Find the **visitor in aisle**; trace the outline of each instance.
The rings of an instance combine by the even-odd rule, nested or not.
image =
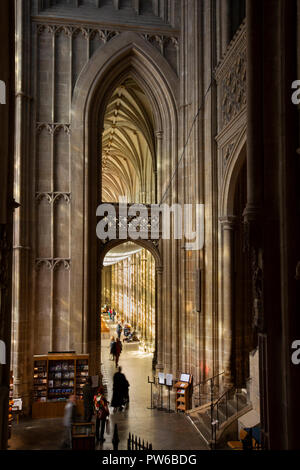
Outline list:
[[[116,367],[118,367],[119,358],[122,351],[122,344],[119,338],[117,338],[115,343],[114,352]]]
[[[114,409],[116,412],[118,407],[120,411],[122,411],[124,405],[128,403],[129,403],[129,383],[126,378],[124,374],[122,373],[122,369],[123,368],[119,367],[117,372],[114,374],[113,381],[113,393],[111,405]]]
[[[113,324],[115,322],[116,312],[114,308],[112,312],[112,316]]]
[[[120,339],[123,328],[122,329],[121,321],[119,321],[116,328],[116,332],[119,339]]]
[[[64,440],[62,444],[62,448],[71,448],[72,446],[72,424],[75,422],[76,418],[76,396],[74,395],[70,395],[65,407],[64,412],[63,425],[64,423],[65,433],[64,432],[65,437]]]
[[[114,336],[111,337],[110,346],[110,360],[114,360],[115,352],[115,346],[116,344]]]
[[[106,399],[104,395],[104,389],[102,385],[98,389],[97,393],[94,398],[94,406],[96,417],[96,440],[102,442],[106,441],[105,440],[104,435],[106,420],[108,419],[109,415],[108,401]],[[100,423],[101,425],[101,430],[100,427]],[[100,430],[100,435],[99,433]]]
[[[94,392],[92,388],[92,381],[91,377],[87,377],[86,382],[83,388],[83,392],[84,410],[84,420],[87,422],[91,422],[94,410]]]

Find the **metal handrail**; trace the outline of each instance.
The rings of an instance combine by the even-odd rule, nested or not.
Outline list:
[[[225,422],[227,421],[228,417],[228,406],[229,396],[232,392],[236,390],[234,386],[233,386],[228,389],[224,391],[220,397],[216,400],[215,401],[211,400],[211,440],[214,445],[215,449],[216,447],[216,437],[217,429],[218,431],[220,426],[219,417],[219,407],[220,403],[224,398],[225,396]],[[238,396],[236,392],[236,411],[238,414]],[[216,408],[216,419],[214,419],[214,411]]]
[[[213,396],[214,380],[218,377],[222,376],[224,373],[224,371],[219,373],[214,375],[214,376],[207,379],[193,386],[193,395],[196,388],[199,387],[199,389],[198,398],[199,404],[201,400],[200,395],[200,387],[203,386],[209,382],[210,382],[210,398],[212,402]]]

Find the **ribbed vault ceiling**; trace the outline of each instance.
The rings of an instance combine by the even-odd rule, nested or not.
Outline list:
[[[143,92],[133,79],[128,78],[114,91],[107,106],[104,121],[104,129],[102,141],[102,201],[107,202],[118,202],[120,196],[126,196],[129,202],[154,203],[154,175],[153,162],[155,161],[153,119],[149,101]]]
[[[143,248],[136,244],[132,242],[127,242],[123,244],[111,249],[106,255],[104,259],[103,264],[104,266],[108,266],[114,264],[115,264],[127,258],[129,258],[134,254],[140,252]]]

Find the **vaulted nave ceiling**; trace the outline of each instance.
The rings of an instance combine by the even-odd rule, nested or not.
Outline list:
[[[154,142],[153,117],[150,105],[146,96],[133,79],[129,78],[114,90],[107,106],[104,121],[104,130],[102,140],[102,201],[107,202],[119,202],[119,197],[126,196],[129,202],[149,203],[154,202],[154,165],[155,157]]]

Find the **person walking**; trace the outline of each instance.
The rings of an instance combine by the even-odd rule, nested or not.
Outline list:
[[[84,418],[85,422],[91,422],[92,417],[94,412],[94,393],[92,387],[92,381],[91,377],[87,377],[86,382],[83,388],[83,392],[84,412]]]
[[[104,389],[101,385],[98,389],[97,393],[94,397],[94,406],[96,417],[96,437],[97,441],[104,442],[105,440],[104,436],[105,426],[106,421],[109,415],[108,401],[106,399],[104,395]],[[101,424],[101,428],[100,430],[100,426]]]
[[[111,337],[110,346],[110,360],[114,360],[115,352],[115,344],[116,344],[114,336]]]
[[[122,411],[124,404],[128,403],[129,401],[129,392],[128,394],[129,387],[129,383],[126,378],[124,374],[122,373],[122,369],[123,368],[119,367],[117,372],[114,374],[113,381],[113,394],[112,398],[111,405],[114,409],[116,412],[118,407],[120,411]]]
[[[72,446],[72,424],[75,422],[76,418],[76,396],[74,395],[70,395],[65,407],[64,411],[64,415],[63,422],[65,430],[64,435],[64,440],[62,444],[62,448],[71,448]]]
[[[114,308],[112,312],[112,316],[113,324],[115,321],[116,312]]]
[[[121,335],[122,331],[123,327],[122,329],[121,321],[119,321],[116,328],[116,332],[119,339],[120,340]]]
[[[122,351],[122,344],[119,338],[117,338],[115,343],[114,352],[116,367],[118,367],[119,358]]]

